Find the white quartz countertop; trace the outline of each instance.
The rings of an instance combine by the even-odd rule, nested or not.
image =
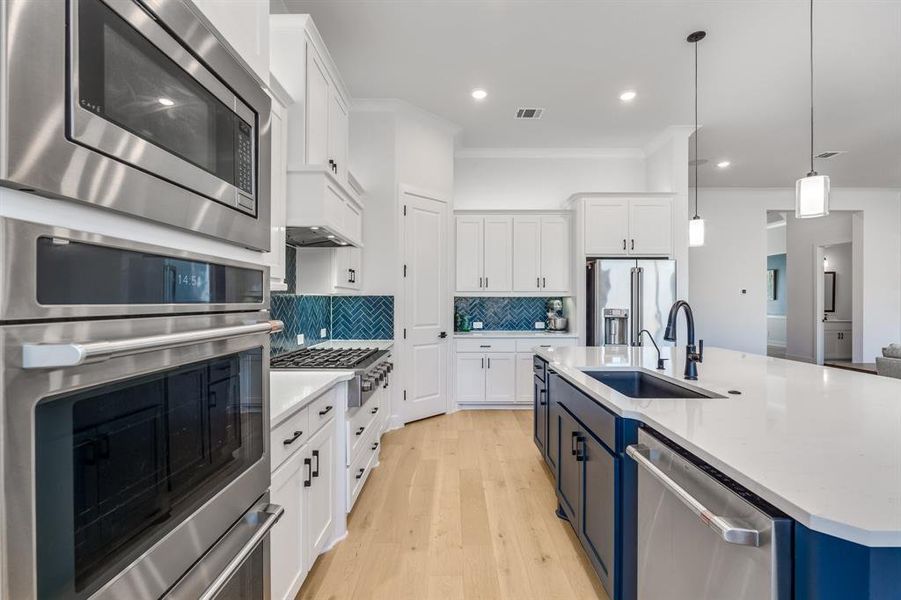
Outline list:
[[[663,348],[664,354],[673,357],[663,372],[656,370],[656,352],[651,348],[609,347],[604,348],[566,347],[537,350],[555,371],[616,414],[644,422],[753,491],[810,529],[872,547],[901,547],[901,380],[708,347],[696,382],[683,380],[684,349]],[[638,369],[664,377],[674,383],[724,396],[710,399],[635,399],[624,396],[582,372],[586,369]],[[729,390],[740,390],[741,395],[729,395]]]
[[[469,337],[514,338],[577,338],[578,334],[567,332],[553,332],[545,330],[512,331],[506,330],[476,330],[468,332],[454,332],[454,337],[460,337],[464,338]]]
[[[270,370],[270,427],[275,427],[334,385],[349,380],[353,377],[353,373],[349,371],[310,371]]]

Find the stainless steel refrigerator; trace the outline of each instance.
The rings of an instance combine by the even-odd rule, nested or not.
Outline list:
[[[676,298],[676,265],[674,260],[662,259],[591,259],[586,264],[588,301],[587,306],[587,343],[592,346],[611,345],[639,345],[639,331],[647,329],[659,345],[674,345],[663,340],[663,336],[669,311]]]

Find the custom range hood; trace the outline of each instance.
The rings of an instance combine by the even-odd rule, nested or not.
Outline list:
[[[316,248],[331,247],[362,247],[362,224],[363,204],[357,189],[348,190],[329,169],[314,167],[289,169],[287,175],[286,238],[288,243],[299,248],[310,247]],[[351,186],[355,183],[351,177]]]

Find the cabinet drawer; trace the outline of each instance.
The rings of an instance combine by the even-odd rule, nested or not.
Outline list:
[[[310,433],[317,431],[326,423],[332,419],[336,412],[338,400],[338,391],[336,387],[333,387],[312,402],[309,406],[309,422]]]
[[[309,406],[306,406],[271,431],[271,470],[275,470],[283,462],[306,443],[312,433],[309,422]]]
[[[479,339],[460,339],[456,340],[456,352],[477,352],[481,353],[492,352],[516,352],[516,339],[482,338]]]
[[[554,338],[539,338],[537,339],[516,339],[516,352],[520,353],[527,352],[533,352],[539,348],[576,346],[577,338],[562,338],[558,339]]]
[[[562,405],[614,453],[620,452],[621,441],[618,437],[617,419],[615,415],[604,408],[567,382],[554,372],[549,377],[549,400]]]
[[[356,458],[347,470],[347,511],[350,512],[369,476],[373,466],[376,462],[374,452],[361,452]]]

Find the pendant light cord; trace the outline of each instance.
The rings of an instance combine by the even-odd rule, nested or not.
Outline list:
[[[698,172],[698,139],[699,135],[698,130],[698,41],[694,42],[695,57],[695,61],[694,102],[695,132],[694,138],[694,156],[695,186],[695,219],[699,218],[698,209],[698,189],[699,185]]]
[[[808,176],[816,175],[814,168],[814,40],[813,36],[814,18],[814,11],[813,0],[810,0],[809,13],[809,33],[810,55],[810,171]]]

